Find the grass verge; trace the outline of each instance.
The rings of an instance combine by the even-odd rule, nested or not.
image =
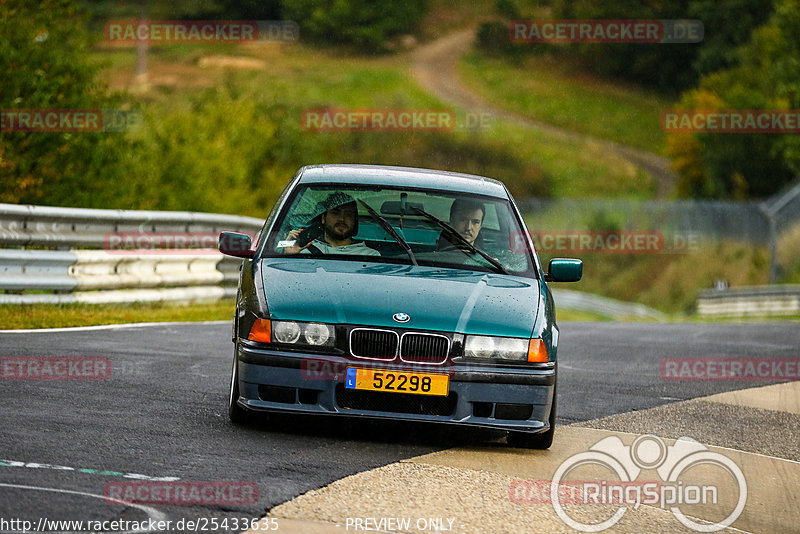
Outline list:
[[[692,317],[697,296],[701,290],[712,287],[715,280],[722,279],[727,280],[731,287],[762,285],[768,283],[768,252],[765,248],[742,244],[726,242],[702,244],[697,250],[672,254],[584,254],[580,256],[584,263],[583,279],[579,282],[569,285],[569,289],[591,293],[630,302],[638,302],[669,314],[690,314],[682,317]],[[542,259],[544,266],[552,257],[570,254],[548,255],[542,254]]]
[[[148,322],[172,322],[228,320],[233,319],[234,303],[231,299],[214,303],[180,305],[165,303],[140,303],[119,305],[115,304],[72,304],[50,305],[41,304],[27,305],[0,305],[0,329],[24,329],[69,327]]]
[[[615,320],[608,316],[596,313],[584,311],[567,309],[568,308],[557,307],[557,319],[559,322],[566,321],[595,322],[607,322]]]
[[[477,52],[473,52],[460,59],[459,70],[465,83],[493,104],[526,117],[577,132],[614,141],[658,154],[664,145],[665,135],[660,126],[660,113],[670,107],[670,101],[659,94],[606,81],[575,70],[564,59],[543,55],[530,56],[517,65],[506,60],[488,57]]]
[[[75,304],[53,305],[0,305],[0,330],[8,330],[89,326],[153,322],[181,322],[224,321],[232,319],[234,302],[227,300],[216,303],[183,305],[161,303],[147,304],[143,303],[120,305]],[[785,321],[800,322],[800,315],[753,317],[706,317],[695,315],[675,315],[666,319],[672,322],[744,323]],[[639,317],[619,318],[615,319],[602,314],[560,307],[556,310],[558,322],[634,322],[651,321]]]

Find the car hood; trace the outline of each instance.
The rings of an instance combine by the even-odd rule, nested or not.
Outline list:
[[[540,289],[538,280],[507,275],[441,268],[345,261],[294,258],[290,260],[278,259],[262,259],[262,273],[268,308],[272,319],[280,319],[406,328],[516,337],[530,337],[540,303]],[[405,323],[395,322],[393,315],[401,312],[410,315],[410,320]]]

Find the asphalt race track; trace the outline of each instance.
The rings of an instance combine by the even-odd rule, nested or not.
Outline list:
[[[37,521],[41,518],[82,520],[145,519],[256,518],[278,504],[352,474],[456,445],[467,446],[499,438],[493,434],[418,425],[345,421],[340,418],[285,418],[265,420],[247,429],[230,424],[227,418],[226,405],[232,350],[229,324],[205,323],[0,334],[0,356],[89,356],[107,358],[112,362],[111,377],[101,380],[0,380],[0,518]],[[565,424],[631,412],[716,393],[771,384],[767,381],[669,381],[661,378],[659,364],[664,357],[719,357],[798,358],[798,325],[791,323],[740,324],[562,323],[559,356],[559,422]],[[259,496],[255,504],[202,506],[141,506],[133,508],[106,502],[103,498],[107,483],[168,477],[188,481],[233,481],[255,483]],[[0,531],[12,533],[21,529],[5,526]]]

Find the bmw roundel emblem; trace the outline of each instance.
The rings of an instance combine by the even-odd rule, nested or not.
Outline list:
[[[397,322],[404,323],[409,321],[410,319],[410,315],[401,312],[393,315],[393,319]]]

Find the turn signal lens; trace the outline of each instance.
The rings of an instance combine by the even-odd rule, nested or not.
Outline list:
[[[271,343],[271,324],[270,320],[258,318],[252,326],[247,340],[250,340],[265,343]]]
[[[532,339],[529,341],[527,361],[537,363],[545,363],[549,361],[546,347],[542,339]]]

